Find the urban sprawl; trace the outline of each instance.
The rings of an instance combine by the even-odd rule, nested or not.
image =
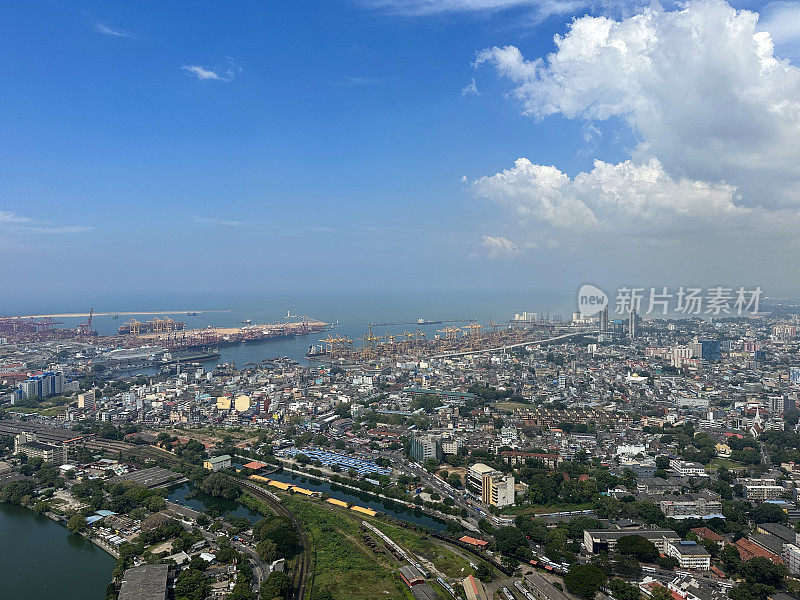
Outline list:
[[[796,598],[800,589],[800,434],[798,402],[800,391],[800,307],[773,299],[756,315],[715,318],[643,318],[634,311],[617,320],[606,309],[591,317],[577,313],[563,320],[525,311],[504,324],[446,326],[434,337],[366,334],[361,345],[332,334],[309,353],[315,359],[306,366],[284,357],[246,365],[220,364],[213,368],[171,354],[196,345],[176,342],[175,332],[115,346],[86,333],[8,337],[0,347],[0,501],[23,505],[64,524],[70,532],[87,537],[118,560],[106,594],[109,600],[304,599],[617,599],[735,600]],[[125,375],[125,368],[160,365],[145,375]]]

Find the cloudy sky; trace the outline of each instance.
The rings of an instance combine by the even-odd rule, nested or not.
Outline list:
[[[26,2],[9,5],[0,24],[0,132],[0,275],[13,295],[31,290],[57,298],[89,290],[191,292],[339,289],[574,289],[587,280],[606,285],[760,285],[776,293],[798,292],[800,188],[800,0],[765,3],[704,0],[682,4],[612,0],[330,0],[325,2],[181,3]]]

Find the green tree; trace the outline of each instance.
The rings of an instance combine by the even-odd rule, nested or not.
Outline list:
[[[188,569],[181,572],[176,581],[175,588],[175,596],[177,600],[204,600],[209,591],[209,579],[203,572],[193,569]]]
[[[76,514],[71,517],[68,521],[66,526],[69,531],[73,533],[77,533],[83,530],[86,526],[86,521],[84,517],[80,514]]]
[[[775,564],[766,558],[762,557],[755,557],[741,564],[740,573],[748,583],[755,584],[763,584],[775,587],[781,587],[783,578],[788,575],[788,571],[784,565],[780,564]]]
[[[580,597],[591,600],[602,586],[606,583],[607,577],[600,568],[590,564],[584,565],[572,565],[563,579],[568,591]]]
[[[262,561],[267,562],[272,562],[277,559],[278,556],[276,543],[269,539],[265,539],[257,544],[256,549],[257,552]]]
[[[288,590],[291,584],[289,577],[286,573],[277,571],[270,574],[268,578],[261,584],[260,595],[262,600],[271,600],[274,598],[283,598]]]
[[[475,575],[478,579],[484,582],[491,582],[494,578],[494,574],[491,568],[485,563],[481,563],[476,570]]]
[[[659,585],[654,588],[652,593],[649,600],[673,600],[673,597],[670,591],[665,587]]]
[[[766,502],[757,505],[752,509],[751,514],[756,523],[785,523],[788,518],[786,513],[778,505]]]
[[[621,554],[632,556],[643,562],[653,562],[659,557],[659,553],[654,544],[642,536],[638,535],[630,535],[619,538],[616,547],[616,551]]]
[[[608,584],[609,589],[616,600],[639,600],[641,595],[638,587],[620,579],[612,579]]]
[[[497,550],[502,554],[511,555],[522,554],[528,550],[528,541],[524,533],[516,527],[508,526],[510,527],[501,527],[496,530],[495,535],[495,542]]]
[[[731,600],[766,600],[774,589],[767,585],[756,583],[743,582],[729,591],[729,596]]]

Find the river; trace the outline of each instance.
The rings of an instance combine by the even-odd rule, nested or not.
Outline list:
[[[25,508],[16,505],[0,503],[0,538],[3,548],[0,560],[0,600],[103,600],[116,563],[115,559],[89,541],[79,535],[71,534],[62,526]]]

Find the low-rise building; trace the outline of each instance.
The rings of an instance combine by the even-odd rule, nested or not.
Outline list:
[[[681,460],[674,459],[670,461],[670,466],[680,477],[706,477],[707,475],[706,471],[702,464],[694,462],[690,462]]]
[[[203,465],[207,470],[215,471],[215,472],[226,468],[230,468],[232,464],[232,457],[228,455],[221,455],[204,460]]]
[[[167,587],[169,575],[169,566],[165,564],[147,564],[127,569],[124,573],[118,598],[122,600],[165,600],[167,596]]]
[[[693,541],[673,541],[668,544],[666,555],[677,559],[681,568],[697,570],[709,570],[711,556],[709,552],[702,546]]]

